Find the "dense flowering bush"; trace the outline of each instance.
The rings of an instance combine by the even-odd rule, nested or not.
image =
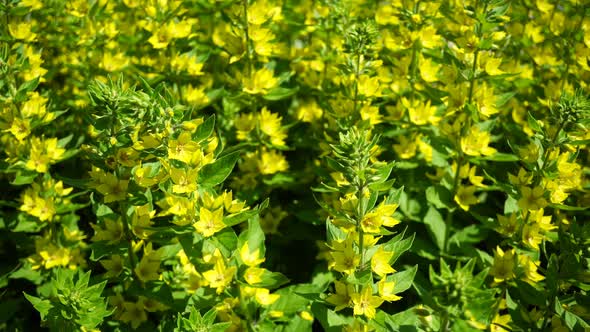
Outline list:
[[[308,331],[586,331],[590,329],[590,189],[587,145],[590,141],[590,7],[585,1],[507,0],[426,1],[248,0],[1,0],[0,5],[0,294],[0,329],[10,331]]]

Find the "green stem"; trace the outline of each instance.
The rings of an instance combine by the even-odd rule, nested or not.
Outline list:
[[[472,70],[470,79],[470,83],[468,97],[468,104],[471,104],[473,98],[473,94],[475,83],[476,72],[477,62],[479,54],[479,47],[475,52],[472,66]]]
[[[417,54],[418,50],[418,43],[417,41],[413,44],[412,48],[412,52],[410,66],[410,80],[411,96],[410,94],[411,100],[412,106],[413,104],[415,93],[416,71],[418,64]]]
[[[449,322],[449,318],[447,313],[445,313],[441,319],[440,327],[440,331],[442,332],[446,332],[448,329]]]
[[[252,71],[252,64],[251,51],[249,34],[248,11],[248,0],[242,0],[242,2],[244,13],[244,28],[246,52],[247,68],[248,77],[251,77]]]
[[[128,254],[131,267],[132,274],[133,274],[136,266],[136,261],[135,256],[133,250],[133,234],[129,226],[126,212],[123,203],[119,202],[119,212],[121,216],[124,230],[125,238],[128,245]]]
[[[357,223],[357,230],[359,237],[358,241],[359,245],[360,263],[359,265],[361,269],[364,269],[364,232],[362,226],[362,221],[364,217],[365,208],[364,207],[364,184],[358,187],[359,193],[357,212],[358,216]]]
[[[358,81],[360,74],[360,60],[361,54],[359,53],[358,52],[356,60],[355,77],[354,94],[353,98],[354,102],[354,106],[353,113],[355,116],[357,111],[358,95]]]

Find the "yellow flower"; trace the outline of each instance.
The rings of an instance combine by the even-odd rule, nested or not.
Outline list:
[[[287,170],[289,165],[286,159],[280,152],[274,151],[269,151],[263,148],[260,155],[260,158],[257,163],[258,169],[261,174],[266,175],[274,174],[279,172],[283,172]]]
[[[494,281],[499,283],[500,282],[511,279],[515,277],[514,270],[516,261],[515,252],[514,248],[505,252],[498,246],[494,255],[494,260],[493,264],[489,273],[494,277]]]
[[[102,60],[101,66],[107,71],[112,72],[120,70],[127,66],[129,62],[129,60],[124,53],[118,53],[114,54],[106,50],[103,55]]]
[[[472,184],[477,187],[485,187],[487,186],[483,184],[483,176],[477,176],[476,174],[477,170],[476,166],[474,166],[470,168],[469,175],[469,180],[471,183]]]
[[[367,97],[376,97],[380,95],[380,91],[379,78],[378,76],[371,77],[367,75],[361,75],[358,79],[357,87],[358,89],[358,94]]]
[[[122,322],[130,323],[133,329],[137,329],[143,322],[147,321],[147,313],[145,309],[141,300],[138,300],[136,303],[132,302],[124,302],[123,307],[124,311],[119,318]]]
[[[143,165],[143,166],[135,168],[133,174],[135,183],[145,188],[151,187],[163,180],[161,176],[158,176],[158,174],[163,174],[163,172],[159,172],[159,173],[155,175],[150,177],[149,175],[153,175],[152,168],[155,166],[149,165]]]
[[[490,331],[493,332],[507,332],[512,330],[503,329],[505,328],[502,327],[508,327],[510,322],[511,322],[511,318],[510,314],[500,315],[501,314],[497,314],[494,318],[490,327]]]
[[[477,126],[472,126],[466,136],[461,138],[461,147],[464,153],[470,156],[488,156],[496,153],[496,149],[489,147],[490,140],[490,136],[488,132],[480,130]]]
[[[248,23],[255,25],[261,25],[271,19],[277,19],[281,12],[281,7],[275,6],[270,2],[266,0],[257,0],[248,6],[248,13],[247,11]]]
[[[256,291],[255,296],[255,300],[260,304],[264,306],[268,306],[272,304],[278,300],[280,296],[279,294],[270,294],[270,290],[263,288],[257,288]]]
[[[104,203],[108,203],[116,201],[124,200],[127,194],[128,180],[119,180],[115,175],[110,173],[106,173],[102,178],[101,184],[96,187],[97,191],[104,195]]]
[[[299,106],[297,112],[297,116],[298,120],[305,122],[312,123],[313,121],[322,117],[323,111],[318,105],[316,101],[312,100],[313,101],[306,102]]]
[[[415,100],[411,102],[406,99],[407,98],[402,98],[401,101],[402,104],[408,111],[409,118],[411,122],[417,125],[435,124],[442,120],[436,114],[437,109],[435,106],[431,106],[430,100],[423,103],[419,100]]]
[[[195,229],[205,237],[209,237],[218,232],[224,229],[226,226],[223,222],[223,208],[220,208],[212,212],[202,206],[200,209],[199,221],[193,225]]]
[[[169,22],[167,26],[167,30],[171,37],[174,38],[185,38],[189,36],[191,32],[192,26],[194,20],[192,19],[188,19],[190,20],[184,20],[179,22],[171,21]]]
[[[179,160],[187,164],[190,164],[193,154],[200,149],[199,144],[196,142],[192,141],[191,133],[187,131],[183,131],[176,140],[170,140],[168,144],[168,157],[171,159]]]
[[[91,240],[94,241],[107,241],[111,244],[118,242],[123,236],[123,226],[121,220],[105,219],[101,226],[97,224],[91,224],[91,227],[94,229],[95,233]]]
[[[19,4],[21,6],[30,7],[30,10],[37,10],[43,8],[43,3],[39,0],[21,0]]]
[[[188,104],[196,107],[200,107],[206,105],[209,101],[209,99],[205,92],[205,86],[199,87],[194,87],[189,84],[184,87],[183,95]]]
[[[354,272],[360,261],[360,256],[355,253],[352,243],[353,241],[351,237],[350,237],[345,240],[341,241],[334,241],[334,250],[330,253],[333,261],[330,264],[330,268],[343,273],[350,274]]]
[[[312,314],[308,311],[304,311],[306,310],[299,312],[299,316],[303,319],[308,321],[313,322],[314,318]]]
[[[354,292],[354,285],[343,282],[336,280],[334,282],[336,293],[330,294],[326,299],[327,302],[331,304],[336,306],[334,311],[338,311],[350,306],[351,306],[351,296]]]
[[[184,193],[191,193],[197,191],[197,183],[198,169],[192,169],[188,170],[173,168],[173,166],[170,170],[170,177],[174,184],[172,188],[173,193],[183,194]]]
[[[374,254],[371,259],[371,267],[374,272],[378,275],[383,278],[387,274],[394,273],[395,271],[389,263],[393,256],[393,252],[384,250],[383,246],[380,246]]]
[[[521,187],[521,197],[518,201],[518,205],[523,211],[527,211],[532,210],[532,211],[537,210],[544,208],[548,204],[544,197],[545,190],[541,186],[537,186],[533,188],[527,187]]]
[[[466,186],[460,185],[454,198],[455,201],[463,210],[468,211],[470,206],[478,203],[479,202],[478,198],[474,194],[478,187],[472,186]]]
[[[56,210],[54,205],[54,201],[52,197],[43,198],[38,196],[34,189],[30,188],[24,192],[22,197],[23,203],[20,208],[20,210],[26,212],[31,215],[37,217],[41,221],[51,221],[56,213]]]
[[[149,204],[146,204],[142,206],[134,206],[134,212],[131,221],[131,229],[134,234],[141,239],[146,239],[154,232],[150,229],[153,223],[150,219],[154,217],[156,210],[152,210]]]
[[[278,80],[274,76],[273,71],[265,67],[264,67],[254,72],[249,78],[244,77],[242,81],[243,87],[243,91],[250,94],[265,94],[270,90],[278,85]]]
[[[234,125],[236,129],[237,140],[246,140],[250,132],[256,127],[257,119],[254,114],[250,113],[242,113],[235,118]]]
[[[490,75],[501,75],[505,73],[505,72],[500,69],[499,68],[502,62],[502,59],[500,58],[487,57],[487,58],[485,62],[485,71]]]
[[[72,259],[72,251],[68,248],[60,247],[50,242],[49,237],[45,237],[39,239],[35,241],[35,245],[38,258],[32,260],[35,264],[33,265],[33,269],[38,269],[42,267],[46,269],[51,269],[58,266],[65,267],[71,263]]]
[[[37,92],[31,92],[27,94],[29,99],[25,102],[23,104],[20,112],[23,117],[27,118],[35,116],[42,118],[46,113],[46,104],[48,99],[42,96]]]
[[[263,268],[253,267],[248,267],[244,272],[244,279],[248,284],[253,285],[262,282],[262,275],[267,271]]]
[[[212,270],[207,271],[203,273],[203,277],[207,280],[210,288],[215,288],[218,295],[232,282],[234,275],[236,271],[236,267],[231,267],[227,268],[222,258],[216,261]]]
[[[285,142],[284,141],[287,136],[286,132],[281,126],[281,122],[282,118],[276,113],[272,113],[264,106],[259,115],[258,122],[259,120],[259,127],[262,132],[270,137],[272,144],[278,146],[284,146]]]
[[[396,25],[399,23],[399,19],[396,14],[400,11],[393,6],[389,4],[385,4],[379,6],[375,13],[375,20],[377,24],[382,25],[387,25],[389,24]]]
[[[432,61],[430,58],[427,58],[421,57],[419,67],[420,74],[424,81],[425,81],[429,83],[434,82],[438,80],[437,75],[440,66]]]
[[[29,136],[31,128],[30,120],[26,119],[14,118],[12,121],[11,126],[7,129],[5,130],[7,131],[14,135],[15,138],[19,141],[21,141],[28,136]]]
[[[516,176],[510,173],[508,174],[508,178],[510,183],[517,187],[520,187],[525,186],[531,183],[533,177],[532,173],[527,173],[526,169],[525,169],[521,167],[519,170],[518,174]]]
[[[505,236],[510,236],[516,232],[518,224],[517,220],[517,216],[515,213],[511,213],[508,217],[500,215],[497,215],[498,223],[499,223],[498,232]]]
[[[396,295],[393,293],[395,286],[395,282],[391,281],[387,281],[387,277],[384,277],[379,281],[378,286],[379,296],[384,300],[389,302],[393,301],[397,301],[401,299],[401,297]]]
[[[29,42],[34,41],[37,35],[37,34],[31,31],[31,27],[32,27],[30,22],[25,22],[19,23],[13,22],[8,24],[8,29],[12,37],[16,39],[23,40]]]
[[[155,258],[148,254],[146,254],[146,250],[144,248],[144,255],[140,261],[135,268],[134,271],[137,277],[143,282],[154,280],[158,280],[159,276],[160,260],[158,259],[152,259]]]
[[[103,267],[107,270],[104,276],[106,278],[112,278],[116,277],[122,272],[124,267],[124,263],[122,257],[119,255],[114,255],[109,259],[101,260],[100,263]]]
[[[254,249],[256,250],[251,251],[248,245],[248,242],[246,241],[240,250],[240,257],[243,263],[250,267],[253,267],[258,265],[265,261],[265,257],[264,256],[260,257],[260,249],[258,248]]]
[[[173,38],[169,30],[167,25],[161,25],[154,31],[152,31],[152,36],[148,40],[154,49],[162,49],[167,47],[169,43]]]
[[[381,226],[393,227],[399,223],[399,221],[392,217],[392,216],[397,208],[397,204],[385,204],[383,201],[379,206],[364,216],[361,222],[361,226],[364,232],[371,233],[379,233]]]
[[[492,115],[498,113],[499,111],[496,106],[496,97],[494,93],[493,89],[489,88],[487,84],[483,83],[474,94],[474,100],[478,107],[479,112],[483,115],[483,118],[487,118]]]
[[[543,241],[543,236],[541,233],[541,226],[537,223],[529,223],[524,226],[522,232],[522,239],[523,243],[530,247],[539,250],[539,245]]]
[[[545,279],[545,277],[538,273],[537,270],[540,262],[534,262],[530,256],[524,254],[522,255],[518,255],[518,259],[519,267],[524,271],[524,275],[521,278],[526,282],[533,285],[540,281]]]
[[[535,211],[531,211],[530,221],[535,222],[539,225],[539,226],[544,232],[548,232],[553,230],[557,228],[557,226],[551,223],[552,217],[551,215],[545,216],[544,215],[544,209],[540,209]]]
[[[418,147],[415,140],[404,136],[399,136],[399,144],[394,144],[393,147],[394,150],[398,155],[401,159],[408,159],[414,157],[416,153]]]
[[[351,296],[351,300],[353,305],[354,315],[365,315],[369,319],[375,318],[376,313],[376,308],[380,306],[384,301],[378,296],[372,296],[372,288],[370,285],[366,285],[360,293],[353,293]]]
[[[196,76],[200,76],[205,74],[201,71],[205,63],[198,62],[197,58],[187,53],[174,57],[171,61],[171,66],[176,70],[180,71],[185,70],[191,75]],[[191,86],[190,84],[187,86]]]

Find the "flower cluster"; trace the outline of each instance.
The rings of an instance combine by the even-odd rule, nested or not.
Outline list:
[[[590,11],[584,1],[432,0],[236,0],[73,0],[69,1],[3,0],[0,5],[0,250],[4,307],[0,320],[2,330],[48,330],[163,331],[307,331],[311,330],[386,331],[409,329],[433,331],[589,330],[590,249],[588,154],[590,111]]]

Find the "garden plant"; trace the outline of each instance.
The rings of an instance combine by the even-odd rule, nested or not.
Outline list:
[[[0,0],[0,331],[287,331],[590,331],[590,12],[590,2],[581,0]]]

